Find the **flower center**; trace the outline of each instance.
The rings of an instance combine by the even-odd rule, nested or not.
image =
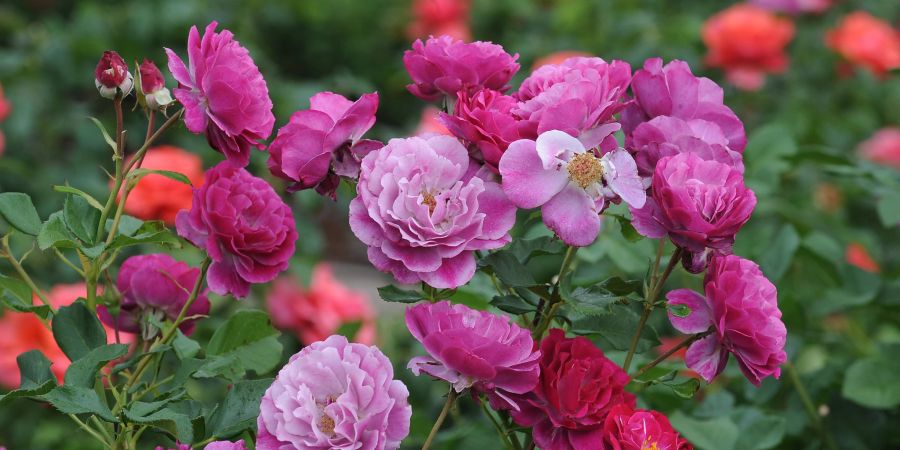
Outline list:
[[[422,199],[421,203],[428,206],[429,210],[429,213],[433,213],[435,209],[437,203],[435,198],[433,194],[429,192],[422,192]]]
[[[568,162],[567,169],[571,180],[584,189],[594,183],[599,182],[602,178],[604,173],[602,165],[599,159],[589,152],[586,152],[577,154]]]
[[[335,402],[336,398],[333,396],[328,396],[324,402],[316,402],[321,412],[321,416],[318,421],[318,427],[321,432],[331,437],[335,435],[334,431],[336,424],[333,418],[328,415],[325,411],[325,407]]]
[[[651,442],[652,437],[648,436],[641,448],[641,450],[659,450],[658,443],[656,442]]]

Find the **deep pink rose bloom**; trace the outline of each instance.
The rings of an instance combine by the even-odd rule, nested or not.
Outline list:
[[[113,99],[117,94],[128,95],[131,91],[133,87],[133,75],[128,71],[128,66],[120,55],[114,51],[105,51],[97,65],[95,71],[95,84],[102,97]]]
[[[266,83],[247,50],[238,43],[228,29],[216,33],[217,22],[213,21],[208,25],[202,39],[195,25],[191,28],[188,39],[189,68],[174,51],[166,48],[169,69],[180,86],[173,91],[176,99],[184,105],[185,111],[184,121],[188,130],[196,134],[205,133],[210,145],[226,156],[229,161],[242,168],[249,163],[251,147],[265,149],[264,141],[270,136],[275,121]]]
[[[414,357],[407,366],[417,376],[422,372],[450,383],[457,393],[471,387],[474,392],[486,394],[494,406],[504,409],[519,409],[514,398],[532,391],[538,381],[540,352],[534,350],[534,342],[529,331],[511,322],[507,316],[498,316],[485,311],[477,311],[462,305],[444,301],[436,303],[422,303],[408,308],[406,314],[406,324],[411,333],[423,346],[430,356]]]
[[[625,104],[622,100],[631,79],[631,69],[628,63],[621,61],[609,63],[598,57],[572,57],[557,65],[546,65],[537,69],[523,83],[516,95],[520,102],[513,110],[513,114],[520,119],[519,130],[522,137],[532,139],[549,130],[561,130],[582,141],[586,148],[596,148],[604,138],[610,138],[603,125],[613,121],[613,115],[624,108]]]
[[[298,237],[292,212],[268,183],[243,169],[230,164],[226,161],[218,164],[206,172],[204,184],[194,190],[192,209],[179,212],[176,218],[176,226],[178,234],[207,252],[212,261],[208,274],[209,289],[220,295],[232,294],[238,297],[247,297],[251,283],[264,283],[272,280],[289,266],[289,261],[295,250],[295,242]]]
[[[562,131],[554,130],[541,134],[536,141],[520,140],[512,143],[500,161],[499,169],[502,176],[502,187],[509,199],[518,207],[528,209],[540,206],[544,223],[566,243],[573,246],[589,246],[599,234],[601,222],[599,214],[606,208],[608,200],[617,202],[621,200],[636,208],[644,206],[646,194],[633,157],[622,148],[612,150],[601,157],[594,151],[586,149],[579,140]],[[608,133],[613,130],[607,124]]]
[[[310,109],[295,112],[288,123],[278,131],[278,135],[269,147],[270,157],[267,164],[274,175],[292,182],[288,190],[292,192],[312,188],[321,194],[335,199],[335,192],[340,182],[340,177],[354,179],[358,177],[360,161],[369,152],[382,146],[381,142],[361,139],[362,135],[373,126],[378,103],[378,93],[363,94],[355,103],[340,95],[330,92],[319,92],[310,99]]]
[[[900,170],[900,127],[887,127],[878,131],[860,145],[858,150],[862,157],[875,163]]]
[[[236,442],[224,441],[217,441],[211,442],[204,447],[204,450],[248,450],[243,439]],[[176,443],[176,450],[192,450],[191,446],[187,444]],[[155,450],[166,450],[161,446],[157,446]]]
[[[630,141],[631,145],[630,150],[634,156],[640,176],[648,178],[652,176],[658,159],[682,153],[693,153],[705,160],[717,161],[734,167],[743,173],[744,168],[742,158],[742,154],[729,148],[727,138],[715,123],[700,119],[685,120],[670,116],[659,116],[641,124],[635,129]]]
[[[633,408],[635,404],[635,396],[623,389],[630,381],[629,376],[588,339],[584,337],[566,338],[562,329],[551,329],[541,344],[540,379],[533,392],[523,397],[519,404],[523,409],[511,413],[516,422],[522,426],[533,427],[533,439],[542,450],[567,450],[602,449],[603,424],[611,409],[616,405],[625,404]]]
[[[657,163],[653,176],[651,194],[643,208],[631,208],[634,226],[639,233],[649,238],[661,238],[668,235],[672,242],[687,252],[686,267],[694,273],[704,270],[706,257],[711,254],[730,255],[736,234],[749,218],[756,204],[755,193],[745,186],[742,173],[730,165],[714,161],[708,161],[693,153],[681,153],[674,156],[663,158]],[[691,263],[687,262],[691,256],[695,259]]]
[[[669,312],[669,318],[673,326],[683,333],[696,334],[712,329],[712,334],[690,345],[685,358],[686,365],[710,382],[725,369],[729,353],[733,354],[746,378],[757,387],[766,376],[780,377],[780,365],[786,361],[785,345],[787,332],[777,305],[777,292],[775,286],[763,275],[755,262],[731,255],[712,257],[705,279],[705,296],[688,289],[680,289],[667,293],[669,305],[686,305],[691,311],[687,317],[679,317]]]
[[[475,273],[476,266],[473,251],[500,248],[510,241],[509,231],[515,223],[516,208],[505,196],[499,184],[483,177],[490,176],[470,162],[467,150],[454,137],[434,136],[429,138],[392,139],[386,146],[364,158],[357,187],[358,196],[350,202],[350,226],[358,238],[368,246],[368,258],[378,270],[391,273],[401,284],[423,281],[436,288],[455,288],[468,282]]]
[[[750,0],[749,3],[772,11],[788,13],[789,14],[815,13],[819,13],[823,12],[831,7],[834,0]]]
[[[512,115],[511,110],[516,106],[517,102],[513,97],[488,89],[483,89],[471,95],[463,91],[459,92],[453,115],[441,113],[441,121],[451,133],[467,143],[472,156],[496,173],[500,158],[511,142],[519,139],[518,122]]]
[[[124,261],[119,270],[116,286],[122,297],[118,314],[114,316],[105,306],[98,306],[98,314],[102,322],[120,331],[138,334],[147,323],[146,319],[151,316],[161,319],[175,320],[188,300],[201,271],[175,259],[168,255],[162,253],[132,256]],[[208,314],[210,307],[205,288],[186,312],[186,317]],[[180,327],[182,332],[189,334],[194,330],[195,320],[185,320]]]
[[[292,356],[262,398],[258,420],[257,450],[285,450],[290,449],[329,450],[333,449],[348,450],[358,449],[389,450],[397,449],[408,434],[411,415],[407,388],[401,381],[395,380],[391,362],[377,347],[351,343],[341,336],[332,336],[324,341],[314,343]]]
[[[605,421],[603,428],[603,449],[616,450],[693,450],[693,446],[685,439],[679,435],[664,415],[656,411],[640,409],[636,410],[625,404],[619,404],[611,409]]]
[[[302,286],[296,279],[286,276],[280,277],[274,283],[266,298],[267,307],[274,324],[281,329],[291,331],[303,343],[308,345],[336,333],[342,325],[358,322],[360,326],[355,336],[351,337],[354,342],[370,345],[374,343],[376,335],[375,313],[366,294],[351,289],[335,277],[331,266],[325,263],[319,263],[313,270],[311,282],[308,287]]]
[[[731,109],[723,104],[724,94],[723,89],[710,79],[693,75],[688,64],[682,61],[674,60],[664,66],[661,58],[651,58],[645,61],[643,69],[636,72],[631,84],[634,101],[622,111],[621,121],[626,137],[626,149],[631,147],[629,138],[639,124],[658,116],[673,116],[687,121],[699,119],[716,124],[727,139],[729,148],[737,152],[743,152],[746,145],[746,137],[743,124]]]
[[[462,90],[470,94],[484,88],[505,92],[509,87],[508,83],[521,66],[516,62],[519,54],[509,55],[500,45],[479,41],[468,43],[445,36],[431,37],[424,44],[420,38],[414,42],[411,50],[404,51],[403,62],[413,82],[406,87],[412,94],[426,101],[433,101],[445,96],[452,100],[456,98],[458,92]]]

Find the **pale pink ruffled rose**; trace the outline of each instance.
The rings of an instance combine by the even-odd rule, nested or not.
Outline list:
[[[323,263],[314,267],[310,286],[304,287],[292,278],[284,277],[277,279],[267,297],[267,306],[273,322],[280,329],[292,331],[305,345],[324,339],[337,332],[342,325],[357,322],[361,325],[355,335],[351,337],[353,341],[368,345],[373,344],[376,336],[375,313],[367,296],[363,293],[352,290],[336,279],[330,265]]]
[[[860,144],[858,151],[862,157],[875,163],[900,170],[900,127],[888,127],[880,130],[875,133],[867,140]]]
[[[290,259],[294,253],[297,236],[294,218],[290,209],[267,182],[252,175],[244,169],[233,165],[225,161],[207,171],[204,184],[195,189],[191,209],[179,212],[175,221],[178,234],[206,252],[212,260],[207,279],[210,290],[221,295],[232,294],[238,297],[247,297],[251,284],[269,282],[288,267]]]
[[[457,393],[470,388],[475,392],[486,394],[494,406],[503,409],[519,409],[514,397],[531,391],[538,381],[540,352],[535,350],[530,331],[511,322],[507,316],[498,316],[485,311],[477,311],[462,305],[444,301],[436,303],[423,303],[407,308],[406,321],[409,331],[423,346],[430,356],[414,357],[408,364],[408,368],[416,375],[423,373],[448,382]]]
[[[673,326],[683,333],[696,334],[711,330],[711,334],[693,343],[688,349],[685,359],[686,365],[710,382],[725,369],[729,353],[734,355],[743,373],[750,382],[758,386],[763,378],[770,376],[779,377],[781,372],[780,367],[786,360],[784,348],[787,333],[778,308],[776,288],[763,274],[754,262],[733,255],[712,257],[705,280],[705,296],[688,289],[680,289],[667,293],[669,305],[682,305],[691,309],[687,317],[680,317],[669,311],[669,318]]]
[[[453,115],[441,113],[441,121],[451,133],[468,144],[470,152],[474,158],[496,173],[500,158],[511,142],[519,139],[518,122],[512,115],[511,110],[516,106],[517,102],[513,97],[488,89],[483,89],[474,94],[470,95],[463,91],[459,92]]]
[[[518,54],[510,55],[499,45],[488,42],[477,41],[469,43],[444,35],[439,37],[431,37],[427,41],[417,40],[413,43],[412,48],[404,53],[403,62],[413,82],[406,87],[412,94],[426,101],[437,100],[444,97],[454,101],[460,89],[470,94],[484,88],[505,92],[509,87],[508,83],[520,67],[516,62]]]
[[[507,196],[516,206],[526,209],[540,207],[543,222],[566,243],[573,246],[589,246],[599,234],[601,224],[600,213],[612,202],[624,201],[636,209],[645,205],[646,194],[634,160],[628,152],[619,147],[601,156],[596,152],[585,148],[579,140],[562,131],[552,130],[542,134],[534,141],[524,139],[512,143],[500,161],[499,170],[502,176],[502,187]],[[606,127],[611,134],[614,123]]]
[[[395,379],[391,362],[377,347],[351,343],[341,336],[332,336],[324,341],[314,343],[292,356],[262,398],[258,420],[257,450],[305,449],[310,450],[354,449],[395,450],[409,433],[411,413],[406,385]]]
[[[360,162],[365,155],[384,144],[377,141],[361,139],[363,134],[373,126],[378,105],[378,93],[365,94],[353,102],[342,96],[331,92],[321,92],[310,98],[310,109],[295,112],[288,123],[278,131],[278,135],[269,147],[270,157],[267,164],[274,175],[292,182],[288,189],[292,192],[312,188],[321,194],[333,199],[341,177],[355,180],[358,176]]]
[[[729,143],[718,124],[701,119],[685,120],[670,116],[658,116],[637,126],[631,137],[629,149],[634,156],[640,175],[649,179],[653,173],[657,162],[662,158],[682,153],[693,153],[706,160],[711,160],[730,165],[743,173],[744,168],[742,154],[729,148]]]
[[[246,48],[242,47],[229,30],[216,32],[217,22],[213,21],[208,25],[202,39],[195,25],[191,28],[188,39],[189,66],[173,51],[166,48],[169,69],[180,86],[173,91],[176,99],[185,106],[184,120],[188,130],[196,134],[205,133],[210,146],[224,154],[231,163],[244,168],[249,162],[251,148],[265,149],[264,141],[270,136],[275,121],[266,83]]]
[[[469,282],[476,270],[474,251],[500,248],[510,241],[509,231],[515,223],[516,208],[507,199],[500,186],[471,162],[467,150],[454,138],[447,136],[435,136],[428,138],[391,139],[386,146],[364,158],[357,187],[358,196],[350,202],[350,223],[352,231],[368,248],[369,261],[379,270],[390,273],[401,283],[424,282],[436,288],[455,288]]]
[[[586,148],[593,148],[601,145],[602,140],[609,137],[605,126],[614,120],[614,115],[626,106],[623,99],[631,79],[631,69],[628,63],[621,61],[607,62],[600,58],[572,57],[557,65],[545,65],[534,71],[522,84],[516,95],[520,103],[511,111],[519,120],[519,132],[523,138],[532,139],[549,130],[561,130],[582,141]]]

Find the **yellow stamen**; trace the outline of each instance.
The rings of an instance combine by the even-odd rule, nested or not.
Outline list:
[[[586,188],[592,184],[598,182],[602,179],[604,172],[599,159],[590,152],[576,154],[568,163],[567,170],[571,179],[582,188]]]

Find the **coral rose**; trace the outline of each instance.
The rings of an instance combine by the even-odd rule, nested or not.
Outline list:
[[[262,398],[258,420],[258,438],[255,449],[261,450],[306,449],[310,450],[353,449],[394,450],[408,434],[411,415],[407,388],[401,381],[395,380],[391,362],[377,347],[351,343],[341,336],[332,336],[324,341],[314,343],[292,356]]]
[[[827,33],[825,43],[852,64],[869,70],[876,75],[882,75],[891,70],[900,68],[900,32],[889,23],[881,20],[863,11],[857,11],[845,16],[837,27]]]
[[[603,432],[603,448],[611,450],[693,450],[693,446],[685,439],[678,434],[664,415],[656,411],[640,409],[636,410],[625,404],[621,404],[612,408],[604,423]]]
[[[747,90],[756,90],[762,87],[767,73],[781,73],[787,68],[789,60],[784,50],[794,36],[794,25],[790,19],[778,16],[762,8],[748,4],[737,4],[722,11],[713,16],[704,23],[702,31],[703,40],[709,50],[705,60],[710,66],[724,69],[730,82],[739,88]]]
[[[161,220],[173,226],[178,212],[185,209],[190,209],[192,202],[192,187],[180,182],[159,174],[146,174],[130,192],[126,200],[125,209],[127,213],[144,220]],[[202,161],[200,157],[177,147],[169,146],[160,146],[148,149],[144,157],[141,167],[146,169],[171,171],[183,174],[190,180],[192,185],[196,187],[202,184],[204,179]]]
[[[854,242],[848,244],[845,251],[845,259],[847,263],[865,271],[873,273],[881,273],[881,268],[879,264],[871,255],[865,246],[860,243]]]
[[[900,127],[888,127],[878,131],[867,140],[860,144],[858,150],[861,156],[866,159],[875,163],[900,170]]]

